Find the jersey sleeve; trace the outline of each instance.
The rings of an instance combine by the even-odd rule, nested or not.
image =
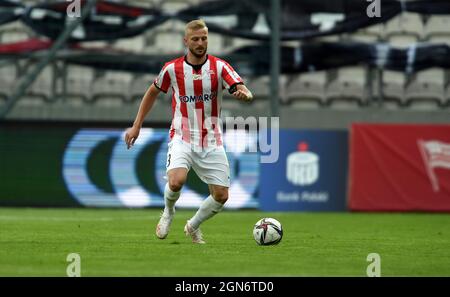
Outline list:
[[[239,75],[228,63],[224,63],[224,65],[222,71],[222,76],[223,86],[228,90],[233,86],[237,84],[242,84],[243,82],[242,78]]]
[[[166,64],[155,79],[154,81],[154,85],[160,90],[166,94],[171,85],[171,79],[169,74],[167,65]]]

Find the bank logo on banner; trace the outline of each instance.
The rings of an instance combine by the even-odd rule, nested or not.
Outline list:
[[[312,185],[318,180],[319,176],[319,157],[317,154],[308,151],[308,145],[305,141],[298,144],[298,151],[292,153],[288,155],[287,159],[286,170],[286,174],[287,180],[291,183],[295,185],[301,186]]]
[[[439,192],[440,190],[438,179],[434,171],[435,168],[441,168],[450,169],[450,144],[435,140],[426,141],[422,140],[418,140],[418,145],[423,159],[427,174],[429,178],[434,192]]]
[[[297,130],[281,129],[279,142],[283,144],[280,148],[279,162],[261,164],[261,172],[258,192],[261,209],[265,211],[340,211],[346,209],[346,182],[348,158],[348,131]]]

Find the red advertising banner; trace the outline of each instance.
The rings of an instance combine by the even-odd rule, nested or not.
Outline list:
[[[450,125],[398,125],[376,124],[354,124],[351,129],[349,193],[349,208],[354,211],[450,211]]]

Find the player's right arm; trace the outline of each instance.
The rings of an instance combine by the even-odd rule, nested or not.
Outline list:
[[[157,97],[161,90],[157,88],[153,82],[146,92],[143,97],[136,117],[132,127],[127,130],[125,134],[125,141],[127,145],[127,149],[134,145],[135,142],[139,135],[140,130],[146,116],[151,109]]]

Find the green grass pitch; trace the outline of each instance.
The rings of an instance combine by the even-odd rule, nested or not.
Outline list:
[[[381,276],[450,276],[450,214],[379,214],[357,213],[271,213],[256,211],[224,211],[201,226],[207,245],[193,245],[183,232],[185,221],[193,215],[196,210],[178,210],[169,235],[165,240],[158,240],[154,233],[160,210],[152,209],[106,209],[31,209],[0,208],[0,276],[66,276],[67,258],[68,253],[78,253],[81,258],[81,276],[366,276],[368,253],[378,253],[381,258]],[[252,225],[261,217],[274,217],[283,224],[284,236],[280,244],[275,246],[257,246],[252,237]]]

